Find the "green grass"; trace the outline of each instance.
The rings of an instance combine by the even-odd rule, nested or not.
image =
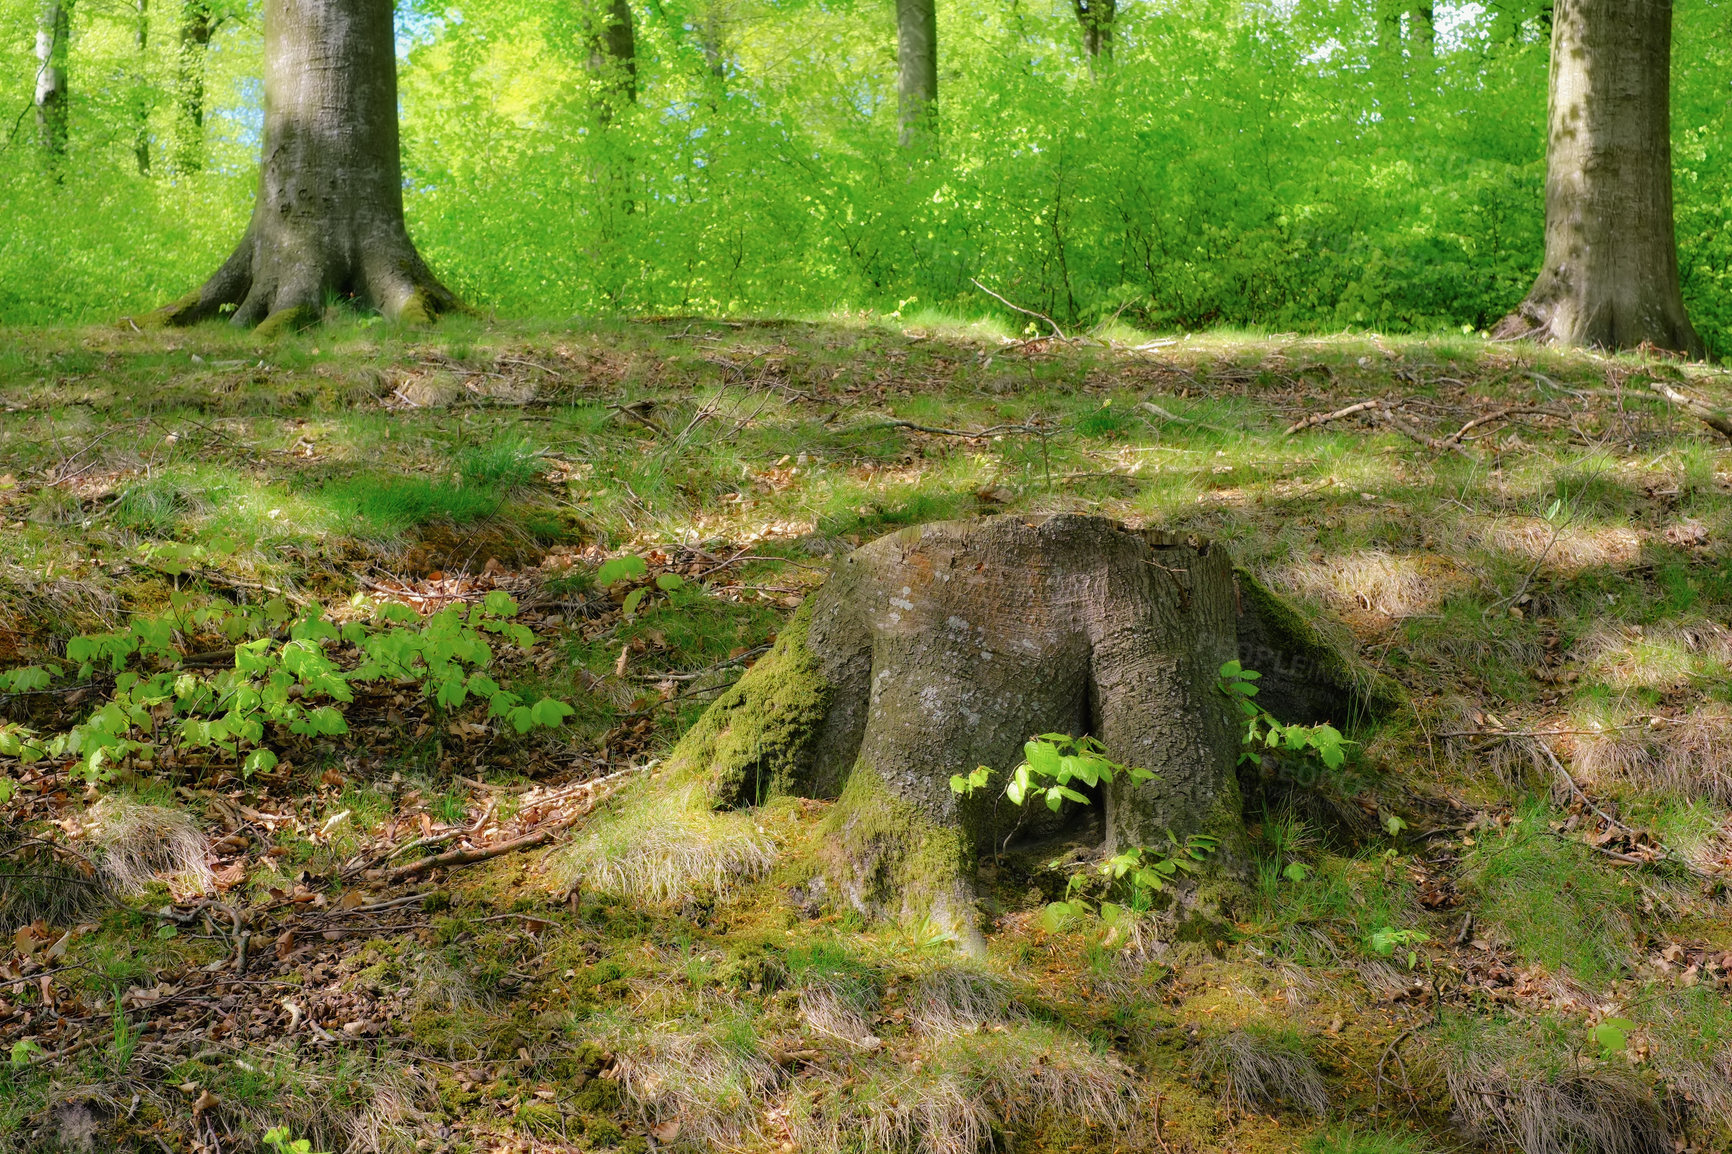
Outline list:
[[[415,837],[419,815],[462,826],[479,811],[455,774],[516,790],[543,776],[618,769],[659,756],[777,631],[839,550],[929,519],[1076,510],[1211,538],[1410,693],[1403,714],[1356,730],[1352,762],[1304,812],[1260,814],[1252,883],[1213,919],[1148,954],[1088,923],[1059,938],[1038,930],[1039,885],[1003,879],[991,899],[990,1014],[951,1037],[920,992],[956,966],[948,945],[839,903],[810,915],[784,891],[808,885],[824,804],[787,802],[751,813],[671,810],[646,792],[619,797],[546,861],[527,855],[451,873],[421,941],[316,979],[403,991],[404,1028],[388,1047],[438,1085],[411,1098],[430,1126],[487,1124],[491,1140],[557,1134],[599,1146],[642,1134],[644,1101],[689,1111],[697,1135],[730,1141],[779,1108],[810,1147],[971,1135],[1104,1154],[1113,1133],[1076,1117],[1139,1110],[1124,1133],[1147,1133],[1155,1098],[1174,1149],[1414,1154],[1453,1148],[1448,1091],[1414,1068],[1417,1109],[1368,1083],[1390,1042],[1412,1027],[1405,1054],[1492,1051],[1514,1077],[1567,1075],[1596,1006],[1620,1000],[1658,1056],[1630,1076],[1711,1087],[1730,1019],[1715,990],[1679,991],[1640,968],[1662,941],[1728,942],[1726,913],[1661,870],[1613,866],[1530,795],[1542,782],[1518,748],[1460,734],[1605,727],[1685,777],[1723,757],[1703,710],[1729,700],[1727,655],[1703,630],[1732,619],[1724,450],[1632,386],[1618,412],[1606,376],[1678,375],[1670,363],[1584,357],[1466,339],[1203,334],[1145,355],[1098,345],[1009,351],[991,326],[926,314],[814,325],[498,324],[461,317],[426,334],[346,324],[286,338],[266,351],[219,327],[179,333],[17,331],[0,340],[0,572],[0,662],[47,660],[70,635],[169,605],[258,604],[273,589],[343,609],[388,577],[415,581],[501,559],[499,579],[532,608],[539,644],[509,672],[515,688],[570,699],[578,714],[557,736],[477,738],[415,698],[374,701],[376,744],[311,750],[287,780],[297,812],[230,900],[267,903],[269,890],[335,875],[384,836]],[[172,1129],[191,1107],[164,1077],[202,1080],[247,1120],[273,1111],[326,1149],[347,1147],[371,1108],[366,1079],[400,1084],[401,1066],[363,1064],[343,1056],[269,1056],[243,1067],[70,1071],[161,1090]],[[1315,1053],[1336,1112],[1329,1122],[1246,1113],[1223,1132],[1219,1101],[1188,1073],[1197,1043],[1248,1026]],[[1596,798],[1702,864],[1725,857],[1728,798],[1609,768],[1595,774],[1591,734],[1553,746]],[[1530,369],[1589,398],[1568,424],[1506,426],[1465,459],[1352,420],[1284,436],[1293,419],[1371,396],[1419,396],[1434,435],[1504,403],[1546,401]],[[163,942],[143,900],[75,943],[88,1000],[223,956],[201,931]],[[1586,999],[1564,1011],[1525,993],[1518,1012],[1450,994],[1457,969],[1496,963],[1568,978]],[[627,553],[678,558],[687,586],[651,592],[628,620],[594,578],[603,559]],[[0,1068],[0,1146],[37,1126],[57,1083]],[[525,404],[458,389],[426,408],[393,395],[432,362],[448,385],[481,373],[536,391]],[[602,1049],[645,1078],[696,1067],[702,1078],[663,1097],[600,1076]],[[1448,994],[1441,1027],[1430,1004],[1379,1001],[1367,983],[1431,981]],[[1383,928],[1426,931],[1412,972],[1368,947]],[[223,543],[235,550],[168,574],[139,550]],[[1039,421],[1047,431],[963,439],[891,426],[892,419],[963,431]],[[1429,910],[1415,876],[1455,882],[1458,902]],[[1490,953],[1448,945],[1469,910]],[[133,791],[154,805],[187,801],[166,778]],[[1116,1095],[1119,1054],[1137,1055],[1136,1095]],[[1424,834],[1478,817],[1471,845]],[[1724,393],[1732,375],[1690,368],[1696,388]],[[1388,812],[1410,823],[1400,838],[1372,831]],[[579,878],[578,915],[554,899]],[[761,380],[721,367],[774,363]],[[457,1064],[487,1066],[465,1091]],[[1330,818],[1364,802],[1364,821]]]
[[[1554,834],[1548,825],[1557,815],[1545,808],[1531,805],[1519,812],[1519,824],[1481,837],[1464,862],[1464,878],[1476,895],[1480,921],[1523,959],[1597,987],[1624,975],[1635,951],[1636,922],[1641,913],[1638,892],[1627,872],[1621,873],[1578,842]]]

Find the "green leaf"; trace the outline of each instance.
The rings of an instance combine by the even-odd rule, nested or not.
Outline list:
[[[686,583],[683,577],[676,573],[666,572],[657,577],[655,583],[657,587],[665,592],[671,592],[676,591],[684,587]]]
[[[255,773],[268,772],[276,767],[278,763],[278,757],[270,750],[260,749],[251,752],[243,762],[242,767],[243,778]]]
[[[516,600],[503,590],[493,590],[488,593],[482,603],[482,609],[485,614],[495,617],[514,617],[518,611]]]
[[[634,614],[646,595],[648,590],[640,588],[632,591],[626,597],[622,606],[622,613],[628,617]]]
[[[1282,870],[1282,875],[1286,880],[1297,883],[1302,883],[1309,877],[1312,871],[1311,867],[1301,862],[1291,862]]]
[[[1400,817],[1393,813],[1389,813],[1385,815],[1383,824],[1389,836],[1394,837],[1399,835],[1401,831],[1407,828],[1407,824]]]
[[[1062,932],[1077,913],[1071,902],[1052,902],[1045,906],[1041,915],[1041,925],[1047,932],[1055,934]]]
[[[548,728],[556,727],[575,713],[575,709],[565,702],[550,698],[543,698],[530,708],[531,718],[537,725]]]
[[[1618,1017],[1608,1017],[1592,1028],[1590,1035],[1603,1054],[1608,1056],[1622,1052],[1626,1048],[1628,1041],[1628,1034],[1636,1028],[1636,1023],[1626,1018]]]
[[[607,586],[619,581],[642,577],[647,571],[648,566],[643,558],[635,556],[622,556],[607,561],[598,570],[596,576],[597,585]]]

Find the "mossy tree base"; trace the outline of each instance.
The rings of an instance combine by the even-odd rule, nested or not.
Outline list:
[[[458,300],[430,271],[410,239],[404,217],[398,127],[393,6],[386,0],[269,0],[264,4],[265,112],[260,180],[251,222],[235,251],[200,289],[140,319],[150,325],[187,325],[228,313],[232,323],[270,337],[316,322],[328,300],[349,300],[405,324],[430,324],[438,314],[458,308]]]
[[[1217,684],[1217,668],[1235,655],[1233,570],[1226,553],[1201,542],[1131,531],[1107,519],[1062,515],[934,523],[885,537],[847,556],[784,631],[775,648],[706,714],[675,750],[668,766],[677,780],[701,782],[716,806],[748,805],[778,791],[840,799],[827,824],[826,871],[841,900],[860,910],[944,928],[976,941],[973,882],[975,859],[999,842],[1021,813],[994,804],[1030,736],[1045,732],[1097,735],[1117,760],[1154,771],[1157,780],[1134,786],[1122,780],[1100,791],[1106,847],[1164,844],[1167,831],[1224,833],[1235,820],[1237,733]],[[970,801],[953,794],[948,778],[983,765],[997,772],[991,787]],[[1042,809],[1030,824],[1055,820]]]

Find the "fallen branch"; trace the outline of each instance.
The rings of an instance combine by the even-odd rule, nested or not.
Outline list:
[[[1376,399],[1356,403],[1331,412],[1311,415],[1292,424],[1285,429],[1284,435],[1291,436],[1298,432],[1369,410],[1387,408],[1391,403],[1384,399]]]
[[[1471,460],[1474,456],[1461,444],[1433,437],[1407,424],[1396,417],[1389,406],[1377,411],[1376,418],[1391,428],[1426,448],[1439,452],[1456,452]]]
[[[1003,424],[973,431],[927,426],[904,420],[893,419],[862,427],[866,430],[882,428],[902,428],[929,434],[974,439],[1010,432],[1047,436],[1050,430],[1025,424]]]
[[[543,826],[535,831],[512,840],[482,847],[450,851],[393,868],[384,873],[384,880],[394,884],[432,870],[473,864],[506,854],[535,848],[548,843],[552,838],[592,812],[600,802],[614,791],[596,792],[582,809]]]
[[[1541,406],[1525,405],[1514,405],[1470,420],[1454,433],[1444,439],[1445,442],[1459,445],[1466,434],[1476,428],[1514,416],[1529,414],[1542,414],[1552,416],[1559,416],[1554,412]]]
[[[1732,441],[1732,415],[1680,392],[1663,382],[1651,381],[1650,389],[1673,405],[1695,417],[1726,438]]]
[[[1052,329],[1054,335],[1057,339],[1064,340],[1068,339],[1058,325],[1049,317],[1044,314],[1018,306],[1004,297],[983,285],[976,279],[970,278],[972,284],[983,292],[1004,304],[1018,313],[1045,321]]]
[[[1544,741],[1536,743],[1560,780],[1579,801],[1609,826],[1635,838],[1637,831],[1605,812],[1588,797]],[[1698,878],[1710,878],[1714,875],[1681,857],[1665,845],[1655,842],[1654,847],[1665,858]],[[1593,845],[1595,850],[1628,864],[1651,864],[1645,859]]]

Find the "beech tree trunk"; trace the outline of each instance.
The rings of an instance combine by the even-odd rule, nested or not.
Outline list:
[[[69,86],[67,64],[72,6],[71,0],[45,0],[39,8],[35,47],[37,66],[34,94],[34,104],[39,144],[50,165],[56,164],[67,150]]]
[[[1557,0],[1553,13],[1546,188],[1546,238],[1544,266],[1525,300],[1498,325],[1494,335],[1505,339],[1526,337],[1562,345],[1627,349],[1646,344],[1699,357],[1704,349],[1688,318],[1681,298],[1675,245],[1669,127],[1671,0]]]
[[[456,299],[431,273],[412,244],[404,221],[399,143],[392,0],[265,0],[265,107],[261,175],[250,225],[232,256],[202,287],[153,316],[165,323],[184,325],[234,308],[233,323],[272,332],[316,320],[327,300],[347,298],[397,321],[424,322],[457,305]]]
[[[897,0],[898,42],[898,86],[900,143],[905,147],[930,145],[936,135],[936,106],[938,90],[938,44],[935,0]]]
[[[589,50],[589,67],[600,83],[600,98],[597,111],[602,124],[610,122],[616,105],[634,103],[636,98],[636,49],[633,17],[628,0],[606,0],[591,28]]]
[[[205,62],[209,42],[217,27],[207,0],[185,0],[181,13],[176,64],[176,102],[173,141],[174,153],[173,166],[179,172],[194,172],[202,168],[204,149]]]
[[[134,41],[138,56],[140,74],[137,81],[137,94],[135,98],[135,120],[134,147],[135,161],[140,175],[149,175],[151,168],[151,146],[149,128],[149,118],[151,103],[149,98],[146,54],[148,47],[149,19],[149,0],[137,0],[138,5],[134,33]]]
[[[711,803],[724,808],[755,804],[779,793],[839,799],[826,820],[825,871],[839,901],[868,913],[951,928],[967,940],[978,940],[974,865],[1004,839],[1023,812],[996,802],[1029,737],[1048,732],[1096,735],[1114,760],[1153,771],[1157,780],[1135,785],[1123,778],[1100,790],[1086,816],[1099,815],[1104,848],[1165,845],[1167,832],[1226,835],[1238,826],[1237,724],[1217,683],[1219,666],[1236,655],[1234,576],[1226,550],[1153,532],[1137,533],[1106,519],[1057,514],[1046,518],[1001,517],[923,525],[880,539],[838,561],[832,575],[782,632],[774,649],[712,707],[669,756],[671,787],[696,780]],[[989,788],[966,800],[951,791],[949,778],[983,765],[996,771]]]
[[[1099,64],[1110,63],[1113,52],[1113,35],[1117,0],[1073,0],[1076,15],[1082,30],[1084,47],[1092,70]]]

